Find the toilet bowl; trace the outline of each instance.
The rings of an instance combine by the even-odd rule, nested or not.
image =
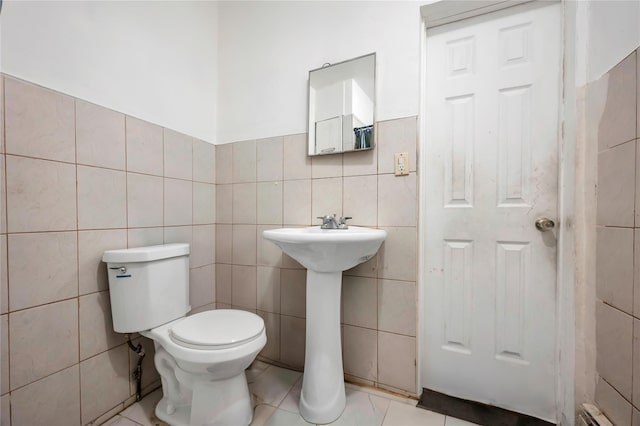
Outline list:
[[[161,376],[163,388],[163,397],[156,409],[156,416],[169,424],[184,425],[233,425],[250,424],[252,417],[252,404],[244,373],[266,343],[266,335],[262,318],[248,312],[236,310],[215,310],[200,313],[174,321],[148,331],[142,331],[142,335],[153,340],[156,348],[155,364]]]
[[[168,245],[106,251],[102,258],[108,265],[113,322],[115,331],[128,333],[137,332],[153,340],[156,352],[154,362],[162,381],[163,397],[156,407],[156,417],[172,425],[248,425],[252,419],[252,403],[244,371],[266,344],[266,334],[263,319],[250,312],[226,309],[206,311],[185,317],[190,308],[188,301],[188,258],[189,248],[187,244],[168,244]]]

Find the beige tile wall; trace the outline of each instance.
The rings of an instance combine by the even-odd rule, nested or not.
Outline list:
[[[184,241],[191,244],[191,301],[195,311],[228,306],[258,312],[266,321],[269,342],[260,356],[267,360],[301,369],[304,359],[306,270],[261,237],[262,230],[284,226],[304,226],[318,223],[313,217],[330,213],[353,216],[352,224],[387,229],[388,237],[376,258],[345,273],[342,313],[345,373],[353,380],[415,395],[416,323],[416,199],[416,117],[377,123],[377,147],[374,151],[312,158],[306,156],[306,134],[214,146],[168,129],[6,76],[2,80],[0,164],[0,291],[2,424],[89,424],[112,414],[132,402],[136,387],[130,377],[137,359],[127,349],[124,336],[112,331],[106,269],[99,259],[105,249]],[[143,387],[158,386],[151,341],[137,337],[145,346]],[[404,177],[393,177],[393,152],[410,152],[411,175]]]
[[[598,374],[598,382],[596,386],[596,403],[615,424],[640,424],[640,326],[640,239],[640,109],[637,105],[640,76],[640,51],[635,51],[612,69],[605,76],[587,86],[586,111],[601,111],[598,115],[586,119],[596,121],[598,146],[596,281],[596,367]],[[603,100],[599,93],[607,93]]]
[[[191,243],[191,304],[197,310],[212,308],[215,301],[215,146],[72,97],[5,76],[0,81],[4,90],[0,98],[0,133],[3,137],[0,147],[0,214],[1,364],[2,425],[62,425],[89,424],[107,413],[106,418],[135,400],[135,383],[130,377],[137,359],[127,348],[124,335],[113,333],[105,265],[100,261],[103,250],[171,242]],[[138,336],[133,342],[142,342],[147,353],[144,362],[143,386],[149,389],[160,385],[153,364],[153,344]]]
[[[218,307],[230,307],[257,312],[266,322],[268,341],[261,358],[296,368],[303,367],[306,305],[306,270],[260,236],[263,230],[284,226],[306,226],[318,224],[317,216],[335,213],[339,216],[352,216],[351,224],[385,229],[389,235],[376,257],[364,264],[344,273],[342,306],[344,372],[352,380],[415,395],[416,327],[417,290],[416,285],[417,237],[416,116],[376,123],[377,147],[372,151],[308,158],[306,134],[299,134],[216,146],[216,291]],[[393,176],[393,156],[394,152],[409,152],[411,175],[400,177]]]

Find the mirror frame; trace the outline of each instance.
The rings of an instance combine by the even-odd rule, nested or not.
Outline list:
[[[366,54],[339,62],[331,64],[327,63],[321,67],[313,69],[309,71],[307,96],[307,130],[308,156],[319,156],[357,152],[373,150],[375,146],[376,131],[375,127],[376,119],[376,115],[377,69],[376,52]],[[371,145],[365,148],[315,153],[315,127],[312,133],[312,126],[315,126],[315,121],[312,122],[311,111],[311,73],[324,70],[351,62],[368,57],[373,57],[373,113],[372,122],[373,130],[371,140]]]

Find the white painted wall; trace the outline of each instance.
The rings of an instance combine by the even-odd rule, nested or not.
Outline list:
[[[0,19],[1,31],[1,54],[0,69],[7,74],[176,130],[213,143],[216,133],[217,40],[217,2],[167,1],[76,1],[3,1]]]
[[[211,2],[165,1],[123,2],[4,1],[0,18],[2,48],[0,69],[9,74],[213,142],[226,142],[306,131],[308,71],[326,62],[335,62],[376,51],[378,63],[377,119],[382,120],[418,114],[419,2]],[[576,85],[581,86],[598,78],[640,44],[640,1],[596,0],[578,3]]]
[[[279,2],[229,2],[219,3],[219,39],[218,143],[222,143],[296,133],[307,132],[307,90],[308,72],[327,62],[334,63],[373,52],[377,53],[377,81],[376,120],[384,120],[418,114],[419,79],[420,5],[426,2],[389,1],[385,2],[354,1],[334,2],[321,1]]]
[[[577,78],[576,86],[580,87],[599,78],[628,55],[640,45],[640,2],[636,0],[591,0],[589,1],[578,1],[578,8],[577,37],[585,37],[581,44],[582,48],[578,45],[577,53],[584,60],[578,60]]]

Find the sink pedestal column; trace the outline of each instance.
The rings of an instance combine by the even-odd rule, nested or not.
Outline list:
[[[300,398],[300,412],[303,418],[310,423],[323,424],[333,422],[341,415],[345,407],[345,391],[341,347],[340,318],[340,307],[342,272],[317,272],[307,269],[306,296],[306,343],[305,362],[302,391]]]

